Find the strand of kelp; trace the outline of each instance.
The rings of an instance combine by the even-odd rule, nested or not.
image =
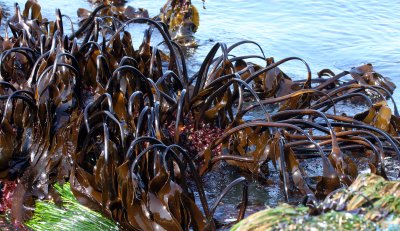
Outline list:
[[[340,187],[349,186],[356,178],[360,170],[354,160],[354,153],[367,158],[370,171],[386,178],[394,178],[386,170],[385,156],[400,157],[398,133],[400,120],[395,103],[393,113],[385,100],[390,99],[395,87],[388,79],[375,72],[370,63],[336,75],[330,70],[322,70],[317,78],[313,78],[308,64],[300,58],[291,57],[275,62],[273,58],[267,58],[259,44],[246,40],[229,46],[218,42],[209,52],[197,73],[189,77],[182,49],[170,37],[167,26],[161,22],[145,18],[137,18],[121,21],[107,11],[108,5],[100,5],[89,15],[80,28],[68,35],[64,29],[63,15],[57,9],[55,22],[42,19],[37,3],[29,0],[23,15],[15,4],[15,14],[7,21],[5,33],[1,40],[0,71],[1,76],[0,89],[1,126],[0,135],[1,154],[0,167],[2,179],[18,179],[18,184],[13,196],[11,215],[14,222],[23,222],[30,218],[29,208],[34,207],[34,200],[42,200],[55,193],[52,184],[69,182],[74,195],[80,203],[112,219],[125,229],[159,230],[217,229],[213,216],[220,201],[231,188],[243,185],[243,196],[237,221],[244,217],[248,200],[247,181],[243,176],[231,183],[212,206],[207,198],[202,180],[203,175],[213,170],[212,166],[222,161],[237,167],[240,171],[268,177],[268,162],[280,171],[285,199],[299,193],[306,197],[305,205],[314,208],[319,200]],[[279,69],[280,64],[299,60],[305,65],[306,79],[295,81]],[[354,116],[335,114],[338,103],[344,101],[356,104],[366,104],[369,109]],[[322,171],[319,176],[309,177],[300,164],[317,157],[321,159]],[[233,51],[247,45],[257,45],[261,54],[231,57]],[[132,40],[141,38],[142,34],[131,34],[127,29],[137,24],[146,25],[143,42],[138,48],[133,47]],[[256,110],[262,114],[262,118],[250,119],[247,115]],[[152,44],[152,35],[157,33],[163,42],[159,44]],[[265,66],[249,62],[250,57],[264,62]],[[195,192],[201,205],[196,203]]]

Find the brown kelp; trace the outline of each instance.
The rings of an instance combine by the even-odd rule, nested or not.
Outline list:
[[[182,46],[189,47],[196,47],[197,45],[194,35],[199,26],[199,13],[196,7],[192,4],[190,0],[180,1],[172,0],[168,0],[160,10],[160,13],[152,19],[159,20],[163,22],[167,28],[172,40]],[[133,18],[149,18],[149,14],[147,10],[143,8],[136,8],[129,5],[125,5],[125,1],[95,0],[90,2],[96,6],[104,5],[105,7],[99,11],[98,17],[102,20],[108,21],[110,23],[118,23],[126,21]],[[80,7],[77,12],[80,19],[83,24],[89,16],[93,15],[91,11]]]
[[[78,17],[81,19],[80,24],[84,24],[85,21],[91,16],[97,15],[99,21],[100,20],[106,21],[109,23],[120,23],[121,21],[125,21],[134,18],[149,18],[149,14],[147,10],[143,8],[139,8],[137,9],[131,6],[125,6],[125,1],[121,1],[97,0],[90,2],[95,6],[102,6],[101,8],[97,8],[93,11],[87,10],[89,9],[79,8],[77,11]]]
[[[194,34],[197,30],[199,26],[199,13],[196,7],[192,4],[191,0],[183,0],[185,1],[177,0],[168,0],[162,8],[161,8],[159,17],[161,21],[165,23],[168,27],[171,38],[179,44],[183,46],[193,47],[198,45],[195,41]]]
[[[242,196],[236,221],[244,217],[248,201],[248,178],[241,177],[229,183],[212,205],[207,197],[202,178],[222,161],[236,167],[240,174],[258,179],[269,179],[270,166],[279,170],[285,197],[290,202],[292,195],[302,195],[306,206],[317,209],[317,202],[336,190],[351,185],[363,168],[357,165],[359,159],[363,159],[371,172],[388,179],[398,177],[387,171],[385,156],[400,157],[398,133],[400,120],[396,104],[393,111],[387,104],[395,88],[394,84],[373,70],[372,65],[368,64],[337,74],[327,69],[319,72],[318,78],[313,78],[308,64],[300,58],[290,57],[279,61],[266,57],[260,45],[251,41],[243,41],[229,46],[219,42],[211,49],[197,72],[190,77],[181,47],[174,40],[164,22],[142,17],[123,17],[108,3],[98,5],[92,12],[81,10],[77,12],[82,20],[79,28],[67,30],[68,18],[57,9],[54,22],[42,17],[37,1],[28,1],[22,13],[16,3],[14,15],[5,24],[5,36],[1,37],[0,72],[0,115],[1,179],[18,181],[12,198],[11,219],[16,223],[29,220],[36,200],[59,197],[52,185],[68,182],[77,200],[84,205],[116,221],[122,228],[130,230],[190,230],[216,229],[222,224],[215,220],[214,214],[223,197],[238,184],[242,187]],[[281,64],[300,60],[305,65],[306,77],[302,80],[294,80],[280,69]],[[337,109],[342,101],[364,104],[370,110],[352,115],[338,114]],[[233,51],[249,44],[258,47],[260,53],[243,56],[232,56]],[[311,159],[318,159],[323,171],[311,176],[305,170]],[[138,24],[146,28],[144,34],[131,33],[129,28]],[[132,40],[138,40],[144,37],[140,46],[134,47]],[[162,42],[153,42],[156,35]],[[262,65],[249,60],[259,60]]]

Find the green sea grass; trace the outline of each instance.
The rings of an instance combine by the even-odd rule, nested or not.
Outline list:
[[[63,202],[62,207],[58,206],[51,200],[37,201],[35,211],[33,216],[25,225],[34,230],[40,231],[43,230],[73,230],[77,231],[102,230],[120,230],[118,226],[112,221],[108,219],[101,214],[90,209],[80,204],[76,199],[70,189],[69,183],[65,183],[63,186],[56,184],[54,187],[61,197]]]
[[[400,230],[400,181],[388,181],[379,176],[372,174],[365,174],[359,176],[348,189],[339,190],[334,193],[328,198],[321,202],[321,207],[325,207],[325,212],[321,211],[320,215],[310,215],[308,207],[302,206],[293,206],[286,204],[282,204],[274,208],[269,208],[251,215],[234,226],[230,230],[235,231],[239,230],[243,231],[270,230]]]

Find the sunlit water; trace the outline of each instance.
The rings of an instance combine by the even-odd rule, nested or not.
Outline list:
[[[200,47],[186,51],[191,74],[197,71],[207,53],[216,42],[223,42],[229,45],[242,40],[252,40],[260,44],[267,56],[272,56],[277,60],[291,56],[297,56],[307,61],[311,68],[314,75],[323,68],[329,68],[337,73],[365,63],[372,63],[376,71],[392,79],[400,87],[400,4],[393,1],[337,1],[282,1],[238,0],[206,0],[204,9],[201,0],[191,1],[199,8],[200,18],[200,26],[196,36]],[[272,179],[276,183],[260,187],[255,184],[251,186],[250,201],[255,210],[259,209],[266,205],[273,205],[283,200],[279,177],[276,172],[272,172]],[[46,17],[54,19],[55,8],[60,8],[63,14],[71,16],[73,21],[77,24],[76,8],[81,7],[90,9],[91,5],[87,1],[71,0],[61,0],[47,1],[39,0],[42,6],[42,14]],[[209,189],[207,196],[214,199],[227,184],[237,177],[227,166],[214,175],[205,176],[205,182]],[[142,0],[131,0],[126,4],[148,9],[151,17],[157,15],[165,1],[161,0],[148,1]],[[296,78],[306,78],[305,66],[298,62],[290,62],[282,66],[283,71]],[[217,216],[228,217],[233,217],[232,211],[236,211],[232,203],[226,203],[217,212]],[[254,54],[259,52],[258,48],[253,45],[246,45],[233,52],[237,55]],[[7,11],[13,10],[12,1],[0,1]],[[229,197],[229,201],[241,195],[239,188]],[[398,105],[400,101],[400,90],[395,90],[394,97]],[[139,44],[142,39],[142,35],[136,38],[134,33],[134,43]],[[23,9],[24,0],[17,0]],[[310,172],[322,170],[313,167]],[[361,110],[355,106],[353,110]]]

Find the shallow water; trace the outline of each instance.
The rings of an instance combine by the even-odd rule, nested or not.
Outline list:
[[[314,75],[323,68],[329,68],[337,73],[365,63],[372,63],[377,71],[385,76],[389,77],[400,87],[400,18],[398,14],[400,10],[400,3],[377,1],[363,1],[359,0],[351,1],[338,0],[332,1],[314,1],[310,0],[294,1],[218,0],[219,1],[206,0],[204,10],[202,0],[193,1],[200,13],[200,26],[196,36],[200,47],[188,49],[188,63],[192,73],[198,69],[202,61],[215,42],[224,42],[229,45],[242,40],[252,40],[258,43],[264,49],[266,56],[273,56],[277,60],[291,56],[297,56],[307,61],[311,68]],[[271,172],[274,183],[263,187],[252,185],[250,194],[252,205],[255,211],[265,205],[273,205],[283,200],[278,173]],[[46,17],[53,19],[55,8],[60,8],[63,14],[71,16],[73,21],[77,24],[76,8],[81,7],[91,9],[91,5],[87,1],[79,0],[57,0],[47,1],[39,0],[42,6],[42,14]],[[205,176],[204,182],[222,182],[209,186],[208,197],[215,198],[227,184],[237,177],[228,167],[224,168],[216,173]],[[148,1],[142,0],[131,0],[126,4],[148,9],[151,17],[157,15],[165,0]],[[305,78],[306,71],[304,66],[299,62],[290,62],[282,66],[283,71],[294,77]],[[226,203],[216,212],[219,217],[234,217],[232,203]],[[258,48],[253,45],[245,45],[236,50],[233,54],[254,54],[259,52]],[[0,1],[0,5],[9,11],[13,9],[12,1]],[[396,90],[394,96],[396,103],[400,104],[400,90]],[[227,200],[232,200],[242,193],[237,189]],[[140,44],[142,37],[141,33],[139,37],[135,39],[135,43]],[[24,0],[17,0],[23,9]],[[320,171],[320,169],[314,168],[308,171]],[[354,110],[360,111],[365,110],[355,107]],[[235,203],[240,201],[236,199]]]

